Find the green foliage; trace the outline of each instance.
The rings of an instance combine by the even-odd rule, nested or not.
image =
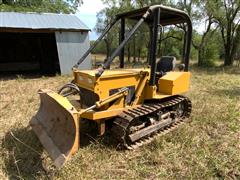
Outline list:
[[[170,27],[172,28],[167,28],[167,29],[162,38],[162,44],[160,56],[168,55],[169,56],[174,56],[178,59],[180,59],[182,58],[183,48],[183,44],[184,38],[183,40],[184,32],[179,29],[175,27],[175,28]]]
[[[102,33],[104,30],[107,24],[108,24],[112,21],[116,14],[117,14],[123,11],[127,11],[133,9],[131,2],[132,1],[119,1],[119,2],[115,0],[103,0],[103,3],[109,6],[97,13],[97,23],[95,27],[95,29],[97,33]],[[97,50],[97,51],[104,52],[107,56],[108,57],[113,50],[114,49],[116,48],[118,44],[119,34],[119,24],[116,24],[111,30],[105,37],[104,39],[105,47],[102,44],[98,45]]]
[[[211,3],[211,9],[209,9],[213,12],[213,16],[216,22],[219,26],[221,32],[222,42],[224,45],[224,65],[232,65],[234,60],[234,56],[237,52],[237,49],[240,43],[240,27],[239,29],[240,23],[240,0],[230,0],[232,1],[226,0],[217,0],[212,2]]]
[[[222,46],[221,42],[219,41],[220,37],[220,35],[219,31],[215,33],[210,37],[207,38],[209,39],[207,43],[206,42],[206,47],[205,58],[208,60],[213,61],[220,58],[220,54],[219,54],[223,47]]]
[[[95,47],[92,53],[95,54],[105,54],[106,52],[106,51],[105,47],[106,49],[105,44],[102,40],[96,47],[96,49]],[[91,41],[91,44],[95,43],[93,42],[95,41]]]
[[[18,12],[42,12],[61,13],[72,13],[76,12],[77,8],[81,3],[82,5],[82,0],[3,0],[1,1],[0,2],[0,11],[4,11],[11,12],[11,11]]]
[[[135,8],[140,8],[149,5],[159,3],[159,1],[149,1],[143,0],[137,1],[125,0],[127,1],[106,0],[102,0],[108,7],[101,11],[97,15],[97,23],[95,29],[98,33],[102,33],[105,27],[111,20],[118,13],[131,10]],[[125,50],[125,54],[129,56],[133,56],[135,62],[136,57],[140,58],[141,57],[148,57],[149,40],[149,28],[143,25],[135,34],[131,39],[126,46]],[[118,43],[119,36],[119,24],[117,24],[106,36],[104,40],[105,42],[105,49],[102,42],[100,43],[94,52],[105,52],[109,57],[109,53],[113,51],[117,47]],[[182,49],[179,45],[176,40],[167,39],[167,41],[173,42],[168,45],[162,44],[165,47],[162,49],[166,50],[166,53],[176,55],[177,57],[181,57]],[[136,23],[136,21],[126,20],[126,31],[128,32]],[[163,4],[168,5],[171,1],[166,0],[160,2]],[[178,46],[173,49],[173,44]]]
[[[186,11],[192,19],[194,27],[205,26],[204,32],[194,31],[193,36],[191,55],[191,59],[197,59],[199,65],[208,66],[214,65],[216,60],[217,60],[224,55],[226,60],[226,53],[230,50],[229,54],[232,56],[237,54],[237,49],[240,48],[240,28],[238,24],[240,16],[240,0],[235,0],[231,1],[223,0],[210,1],[204,0],[164,0],[160,1],[154,0],[138,0],[140,1],[132,0],[102,0],[108,7],[101,11],[98,15],[98,19],[96,27],[97,32],[101,33],[106,25],[118,13],[154,4],[161,4],[171,6]],[[161,45],[161,51],[158,50],[158,55],[172,55],[180,59],[182,58],[183,50],[183,32],[187,30],[182,24],[177,27],[180,28],[172,32],[171,28],[165,28],[164,37],[171,37],[164,39]],[[136,57],[140,56],[147,57],[147,53],[149,45],[149,33],[144,33],[136,32],[136,36],[132,37],[131,41],[127,45],[125,51],[125,55]],[[105,51],[103,42],[99,47],[98,52],[104,52],[108,51],[110,52],[118,46],[119,23],[112,32],[105,38]],[[136,22],[127,22],[127,29],[131,29]],[[144,32],[149,30],[146,28],[141,28]],[[106,48],[107,43],[109,47]],[[230,31],[231,37],[229,34]]]

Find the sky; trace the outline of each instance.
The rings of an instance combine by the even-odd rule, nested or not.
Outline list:
[[[98,36],[93,30],[95,26],[97,19],[96,17],[97,13],[98,12],[104,8],[105,6],[102,2],[101,0],[83,0],[83,4],[78,9],[78,11],[76,15],[92,30],[90,33],[90,40],[96,40]]]

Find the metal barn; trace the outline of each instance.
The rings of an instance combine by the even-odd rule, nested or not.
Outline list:
[[[53,74],[57,72],[63,74],[67,74],[71,73],[71,68],[81,56],[90,46],[89,35],[89,28],[77,17],[73,15],[44,13],[43,14],[33,13],[0,12],[0,72],[6,72],[33,71],[45,74]],[[80,69],[90,69],[91,65],[90,56],[80,67]]]

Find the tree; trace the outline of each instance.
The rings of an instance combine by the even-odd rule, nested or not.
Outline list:
[[[224,54],[224,64],[225,66],[232,65],[234,60],[234,56],[240,43],[240,0],[216,0],[212,2],[212,10],[214,17],[216,21],[219,25],[220,26],[221,34],[224,46],[225,53]]]
[[[104,29],[104,28],[111,20],[118,13],[131,10],[135,8],[140,8],[149,5],[159,3],[159,0],[137,0],[139,1],[133,0],[102,0],[104,4],[108,6],[97,14],[97,23],[95,27],[95,29],[98,33],[102,33]],[[138,34],[141,33],[137,31],[130,41],[126,46],[126,51],[128,55],[128,60],[130,63],[130,56],[133,56],[134,62],[136,62],[137,55],[139,60],[144,48],[148,45],[145,44],[150,41],[149,40],[148,35],[145,33]],[[115,28],[114,27],[112,31],[111,31],[105,36],[104,41],[106,45],[106,54],[108,58],[114,46],[116,46],[118,41],[118,35],[119,27]],[[134,26],[136,22],[128,21],[126,21],[126,34]],[[142,32],[146,31],[147,27],[142,27]],[[165,3],[169,0],[163,0],[161,2]],[[143,41],[144,38],[144,43]]]
[[[193,38],[192,42],[195,52],[197,52],[198,65],[205,65],[219,57],[223,54],[225,55],[224,65],[230,65],[233,63],[233,59],[240,45],[240,29],[239,25],[240,21],[239,6],[239,0],[214,0],[212,1],[204,0],[134,0],[103,0],[103,2],[109,6],[102,11],[101,18],[98,19],[98,23],[96,27],[105,27],[112,17],[114,17],[117,13],[155,4],[161,4],[175,7],[183,10],[188,13],[192,20],[195,27],[206,25],[203,32],[193,31]],[[181,30],[171,31],[171,27],[166,27],[163,36],[165,41],[162,44],[162,50],[168,54],[171,54],[179,57],[180,53],[185,56],[181,45],[185,42],[186,37],[181,38],[182,32],[187,32],[185,24],[177,25]],[[135,32],[136,36],[133,36],[131,41],[126,45],[126,50],[129,60],[132,55],[136,61],[136,56],[140,57],[143,51],[145,53],[149,45],[149,33],[143,39],[143,35],[138,36],[138,32]],[[116,47],[118,43],[118,34],[119,26],[114,31],[114,32],[105,38],[106,43],[109,46],[107,52],[111,52],[111,47]],[[130,29],[135,24],[126,22],[126,29]],[[212,39],[217,35],[218,41]],[[222,36],[219,39],[219,28]],[[102,32],[103,28],[99,28],[99,33]],[[160,50],[158,50],[158,55],[162,54]],[[223,43],[218,40],[222,39]],[[110,46],[109,43],[115,44]],[[148,27],[145,31],[149,31]],[[224,44],[224,48],[220,45]],[[225,53],[221,53],[223,49]]]
[[[97,23],[95,27],[96,32],[98,33],[102,33],[107,25],[108,24],[112,21],[112,17],[114,17],[115,11],[115,9],[113,8],[106,8],[97,13]],[[106,34],[103,40],[104,40],[106,49],[106,59],[110,57],[110,53],[112,52],[114,44],[116,44],[116,42],[118,38],[118,30],[115,25],[107,34]]]
[[[178,59],[180,59],[183,51],[183,36],[182,38],[183,34],[182,31],[178,28],[171,26],[173,27],[169,26],[171,27],[166,27],[161,31],[163,31],[162,35],[161,40],[159,40],[159,48],[158,56],[160,57],[166,55],[174,56]]]
[[[103,0],[103,3],[109,6],[99,12],[98,14],[97,12],[97,23],[95,27],[96,32],[101,33],[102,33],[107,25],[108,24],[112,21],[116,14],[120,13],[120,12],[132,9],[132,4],[131,0],[124,1],[120,1],[118,2],[114,0]],[[114,48],[115,45],[116,47],[118,42],[119,36],[118,37],[119,31],[119,26],[115,25],[111,30],[104,38],[103,40],[104,40],[106,47],[106,60],[110,55],[110,54]]]
[[[5,11],[24,12],[43,12],[62,13],[75,13],[77,9],[78,6],[82,4],[82,0],[0,0],[0,11]]]
[[[214,31],[211,31],[213,25],[214,24],[214,20],[212,12],[211,5],[210,1],[206,0],[179,0],[176,6],[181,9],[187,12],[188,14],[191,18],[193,22],[193,24],[205,24],[205,29],[200,37],[199,38],[198,33],[197,31],[193,31],[193,37],[192,42],[193,46],[198,52],[198,65],[201,66],[205,64],[205,61],[209,61],[208,60],[206,56],[206,44],[213,33],[214,33],[216,29],[216,27]],[[184,32],[188,31],[184,25],[180,25]],[[211,32],[211,36],[210,33],[210,31]]]

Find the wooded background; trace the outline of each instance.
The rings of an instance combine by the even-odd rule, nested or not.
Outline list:
[[[233,65],[235,61],[239,61],[240,51],[240,0],[210,0],[212,1],[204,0],[123,0],[125,1],[117,0],[102,0],[108,6],[97,14],[98,20],[95,28],[97,32],[101,33],[106,25],[106,24],[110,22],[114,15],[121,12],[154,4],[161,4],[177,8],[183,10],[189,14],[193,22],[194,28],[192,44],[191,58],[197,60],[197,64],[200,66],[211,66],[215,65],[215,62],[220,60],[224,66]],[[179,59],[181,59],[183,48],[185,26],[179,25],[176,27],[171,26],[163,28],[162,42],[160,46],[160,39],[159,41],[158,56],[167,55],[175,56]],[[147,49],[149,45],[149,36],[146,32],[145,34],[140,31],[138,31],[126,48],[126,54],[129,60],[131,55],[135,62],[142,57],[146,57]],[[106,37],[100,46],[96,49],[95,53],[106,53],[108,56],[113,49],[117,47],[118,41],[118,27]],[[132,22],[128,22],[127,28],[130,30],[134,23]],[[201,33],[198,29],[202,29]]]
[[[112,20],[115,14],[122,12],[155,4],[161,4],[177,8],[186,11],[192,19],[194,27],[192,45],[191,58],[197,61],[198,66],[214,66],[218,62],[225,66],[233,65],[236,62],[239,66],[240,58],[240,0],[164,0],[101,0],[107,6],[97,14],[97,23],[95,27],[96,32],[101,33],[106,25]],[[41,12],[68,13],[75,13],[77,9],[83,2],[82,0],[0,0],[0,11],[20,11]],[[183,35],[186,30],[184,25],[179,25],[176,27],[172,26],[163,28],[161,40],[159,38],[158,56],[167,55],[175,56],[181,60],[182,56],[184,38]],[[135,62],[139,61],[147,56],[147,49],[149,45],[149,36],[147,28],[143,26],[135,35],[127,45],[126,47],[125,54],[127,57],[127,61]],[[99,54],[106,54],[108,57],[112,51],[118,46],[119,32],[119,25],[117,25],[104,39],[95,50],[94,53]],[[135,22],[127,21],[127,31],[131,29]],[[131,56],[133,60],[131,61]]]

